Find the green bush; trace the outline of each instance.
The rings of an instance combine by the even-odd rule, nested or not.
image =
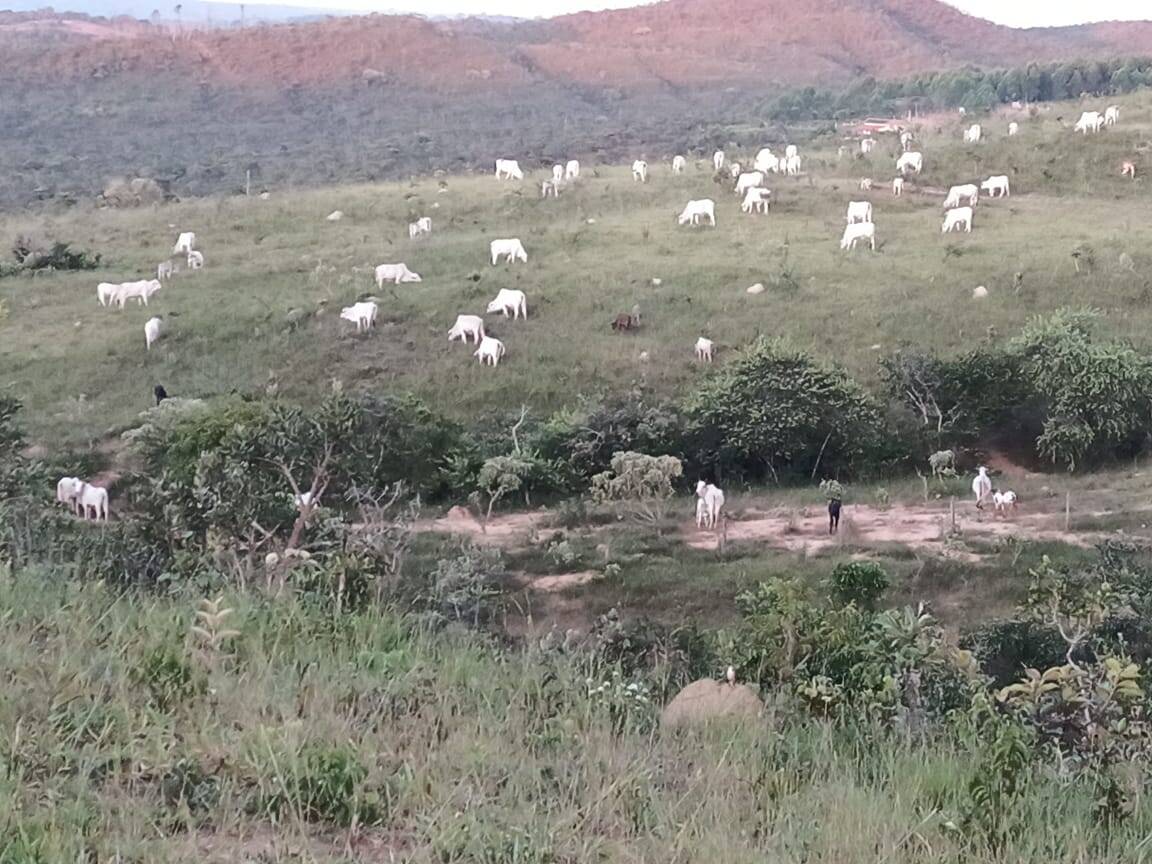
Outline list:
[[[368,826],[379,824],[386,814],[386,799],[367,787],[368,772],[356,752],[348,746],[315,746],[306,747],[299,756],[298,763],[281,781],[278,789],[262,801],[265,812],[274,817],[297,815],[308,822],[326,823],[346,827],[354,824]]]
[[[855,561],[837,564],[830,577],[831,595],[836,601],[844,605],[852,603],[865,610],[874,611],[890,584],[889,576],[878,563],[866,561]]]

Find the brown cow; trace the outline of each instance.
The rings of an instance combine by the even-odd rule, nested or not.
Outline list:
[[[631,331],[638,328],[639,324],[638,317],[627,313],[620,313],[611,324],[613,330],[619,332]]]

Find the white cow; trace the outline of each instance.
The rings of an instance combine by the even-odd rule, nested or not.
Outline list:
[[[872,250],[875,251],[875,225],[871,221],[861,223],[853,223],[846,226],[840,245],[841,250],[848,250],[853,249],[859,240],[867,240]]]
[[[892,192],[895,197],[901,197],[904,191],[905,181],[903,177],[897,177],[893,179],[892,188]]]
[[[865,155],[870,154],[876,146],[876,140],[869,138],[865,138],[860,141],[860,152]]]
[[[1107,106],[1104,116],[1104,121],[1106,126],[1116,125],[1119,119],[1120,107],[1116,105]]]
[[[982,128],[980,124],[972,124],[969,128],[964,131],[963,136],[964,143],[980,143],[982,136]]]
[[[698,528],[715,529],[719,523],[725,500],[723,492],[713,484],[700,480],[697,485],[696,494],[698,499],[696,515]]]
[[[110,303],[116,300],[118,292],[122,283],[114,283],[100,282],[97,287],[97,294],[98,300],[102,306],[106,306]]]
[[[512,319],[527,318],[527,306],[525,293],[517,289],[500,289],[496,297],[486,307],[487,313],[502,312],[505,317],[509,317],[510,311]]]
[[[632,175],[634,181],[639,182],[646,183],[647,179],[647,162],[643,160],[634,160],[632,167]]]
[[[787,157],[784,161],[783,168],[785,173],[789,176],[798,176],[801,171],[801,158],[797,155]]]
[[[1008,130],[1008,134],[1010,137],[1018,135],[1019,130],[1019,124],[1014,121],[1009,123]]]
[[[747,190],[741,206],[742,211],[749,214],[756,212],[766,215],[771,203],[771,191],[762,187],[756,187]]]
[[[205,260],[202,252],[194,250],[187,253],[187,264],[190,270],[201,270],[204,266]]]
[[[987,468],[983,466],[979,466],[977,476],[973,479],[971,487],[976,499],[976,505],[977,509],[982,509],[984,499],[988,497],[991,493],[991,481],[987,474]]]
[[[184,232],[179,234],[177,241],[173,249],[172,255],[185,254],[192,251],[196,244],[196,236],[194,232]]]
[[[785,158],[788,159],[798,156],[798,147],[793,144],[788,144],[785,149]]]
[[[485,336],[480,342],[478,347],[473,355],[478,358],[482,364],[496,366],[501,358],[505,355],[506,350],[503,342],[493,337]]]
[[[997,490],[993,490],[992,495],[995,514],[1006,518],[1009,511],[1016,512],[1018,499],[1015,491],[1007,490],[1003,492]]]
[[[558,197],[562,183],[551,180],[544,180],[541,184],[541,197],[546,198],[550,196],[556,198]]]
[[[702,220],[706,218],[714,228],[716,224],[715,215],[715,205],[713,199],[697,199],[689,201],[678,217],[678,225],[688,224],[697,225],[702,224]]]
[[[114,298],[122,310],[128,299],[135,298],[139,304],[148,305],[148,299],[155,293],[160,290],[162,286],[159,280],[137,280],[139,281],[121,283],[117,288]]]
[[[762,172],[766,173],[771,172],[778,172],[780,169],[780,160],[771,152],[770,148],[766,147],[760,150],[755,157],[753,167],[754,171]]]
[[[467,343],[474,340],[478,345],[485,336],[483,320],[479,315],[459,314],[452,328],[448,332],[448,341],[452,342],[458,339]]]
[[[743,195],[748,189],[762,186],[765,178],[764,173],[760,171],[740,173],[735,186],[735,194],[739,196]]]
[[[723,150],[717,149],[713,155],[713,160],[714,170],[718,172],[724,167],[725,161],[725,154]]]
[[[512,263],[515,259],[527,264],[528,256],[519,238],[506,238],[490,241],[490,252],[492,265],[496,265],[500,257],[504,256],[507,263]]]
[[[944,209],[951,209],[960,205],[961,200],[967,199],[969,205],[974,206],[978,203],[979,189],[975,184],[964,184],[951,187],[943,205]]]
[[[170,261],[164,261],[159,263],[157,270],[157,280],[163,280],[171,278],[174,272],[174,264]]]
[[[552,166],[552,181],[558,183],[563,181],[565,169],[563,165],[557,163]]]
[[[377,316],[378,306],[374,301],[369,300],[358,302],[341,310],[339,318],[356,324],[357,334],[373,327]]]
[[[566,163],[565,170],[565,175],[564,179],[569,180],[575,180],[579,178],[580,174],[580,164],[578,160],[572,159]]]
[[[911,131],[905,130],[900,133],[899,138],[901,144],[902,150],[907,151],[911,149],[915,141],[914,135]]]
[[[696,359],[712,363],[715,346],[713,340],[700,336],[695,344],[695,353]]]
[[[672,161],[672,169],[673,173],[679,174],[683,173],[686,167],[686,160],[684,156],[680,155],[675,155]]]
[[[729,174],[732,179],[737,179],[742,172],[741,162],[733,162],[729,164],[728,169]]]
[[[855,223],[871,223],[873,220],[873,210],[871,202],[865,201],[850,201],[848,205],[846,221],[850,224]]]
[[[84,484],[79,478],[71,477],[63,477],[58,481],[56,491],[56,501],[70,507],[74,512],[78,513],[80,495]]]
[[[495,160],[495,175],[496,179],[513,179],[522,180],[524,176],[517,160],[501,159]]]
[[[408,228],[409,238],[414,239],[422,235],[430,234],[432,229],[432,223],[430,217],[424,216],[409,224]]]
[[[993,175],[981,184],[981,189],[987,193],[990,198],[1010,196],[1010,187],[1008,175]]]
[[[83,518],[87,521],[90,509],[92,513],[94,522],[103,519],[106,523],[109,513],[108,503],[109,497],[106,488],[94,486],[85,482],[81,482],[78,502],[81,509]]]
[[[973,209],[971,206],[966,206],[950,209],[946,214],[942,227],[942,233],[949,233],[953,231],[960,230],[970,233],[972,229]]]
[[[921,173],[923,166],[923,157],[921,152],[915,151],[903,153],[896,162],[896,168],[902,175],[911,172],[917,175]]]
[[[1103,127],[1105,121],[1102,115],[1097,111],[1087,111],[1082,113],[1080,118],[1075,125],[1074,130],[1086,134],[1089,132],[1096,133]]]
[[[873,180],[870,178],[862,178],[859,182],[859,187],[860,191],[870,191],[873,186]]]
[[[163,320],[159,317],[152,317],[144,324],[144,332],[146,340],[146,349],[150,350],[151,345],[159,339],[163,331]]]
[[[387,281],[394,284],[409,283],[417,283],[422,281],[420,275],[409,270],[405,262],[395,264],[381,264],[376,267],[374,273],[377,286],[382,287]]]

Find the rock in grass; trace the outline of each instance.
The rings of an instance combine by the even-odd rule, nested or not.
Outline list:
[[[688,685],[678,693],[664,709],[661,716],[662,725],[669,727],[705,724],[714,721],[756,721],[763,711],[763,704],[755,692],[746,685],[721,682],[710,679],[700,679]]]

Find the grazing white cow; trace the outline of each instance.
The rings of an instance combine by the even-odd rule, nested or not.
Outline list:
[[[85,482],[81,482],[78,502],[84,519],[87,520],[91,509],[93,521],[108,521],[109,509],[108,503],[109,497],[106,488],[94,486]]]
[[[919,175],[923,167],[923,157],[921,152],[915,151],[903,153],[896,162],[896,169],[903,175],[909,172]]]
[[[686,167],[686,160],[684,156],[680,155],[675,155],[672,161],[672,169],[673,173],[679,174],[683,173]]]
[[[696,494],[698,499],[696,512],[697,526],[703,529],[715,529],[719,523],[725,500],[723,492],[713,484],[700,480],[697,485]]]
[[[1008,130],[1008,134],[1010,137],[1018,135],[1019,130],[1019,124],[1014,121],[1009,123]]]
[[[174,264],[170,261],[162,261],[157,268],[157,280],[163,280],[171,278],[174,272]]]
[[[502,312],[506,318],[511,314],[512,319],[527,318],[527,306],[525,293],[517,289],[500,289],[496,297],[486,306],[486,313]]]
[[[798,156],[798,149],[797,145],[790,144],[785,147],[785,158],[788,159]]]
[[[173,249],[172,255],[185,254],[192,251],[196,244],[196,236],[194,232],[183,232],[178,235],[178,239]]]
[[[575,180],[579,178],[580,174],[580,164],[578,160],[572,159],[566,162],[564,180]]]
[[[369,300],[358,302],[341,310],[339,318],[356,324],[357,333],[365,331],[374,327],[379,306],[374,302]]]
[[[853,223],[846,226],[840,245],[841,250],[848,250],[853,249],[858,241],[867,240],[872,250],[875,251],[875,225],[871,221],[861,223]]]
[[[876,143],[875,139],[868,138],[860,140],[860,152],[865,155],[869,154],[874,150]]]
[[[1009,511],[1016,512],[1018,499],[1015,491],[1007,490],[1002,492],[998,490],[993,490],[992,495],[995,516],[997,515],[1007,518]]]
[[[420,236],[430,234],[432,229],[431,217],[424,216],[409,224],[408,228],[409,238],[414,239]]]
[[[750,214],[756,212],[763,214],[767,213],[771,203],[771,191],[762,187],[755,187],[747,190],[741,208],[744,213]]]
[[[478,347],[473,355],[478,358],[482,364],[496,366],[501,358],[505,355],[506,350],[503,342],[493,337],[485,336],[480,342]]]
[[[118,287],[113,298],[123,310],[128,299],[136,298],[138,303],[147,306],[149,297],[160,290],[162,286],[159,280],[137,280],[139,281],[121,283]]]
[[[474,340],[478,345],[485,336],[483,320],[479,315],[459,314],[452,328],[448,332],[448,341],[452,342],[458,339],[467,343]]]
[[[702,220],[706,218],[714,228],[716,224],[715,215],[715,205],[713,199],[697,199],[689,201],[678,217],[678,225],[688,224],[697,225],[702,224]]]
[[[552,166],[552,176],[553,182],[559,183],[563,181],[565,169],[563,165],[557,163]]]
[[[1113,126],[1118,122],[1120,113],[1120,107],[1116,105],[1107,106],[1104,116],[1104,122],[1106,126]]]
[[[915,141],[915,137],[911,131],[905,130],[900,133],[899,139],[901,144],[902,150],[907,151],[911,149]]]
[[[895,197],[901,197],[904,191],[905,181],[903,177],[897,177],[893,179],[892,188],[892,192]]]
[[[106,306],[110,303],[116,300],[121,284],[122,283],[114,283],[100,282],[97,287],[97,294],[98,300],[102,306]]]
[[[543,198],[552,197],[557,198],[562,184],[552,180],[544,180],[541,184],[541,197]]]
[[[495,175],[496,179],[513,179],[522,180],[524,176],[517,160],[501,159],[495,160]]]
[[[150,350],[151,345],[159,339],[162,334],[163,328],[163,320],[159,317],[152,317],[144,324],[144,330],[146,341],[146,349]]]
[[[798,176],[801,171],[801,157],[796,155],[785,158],[783,165],[784,172],[789,176]]]
[[[862,178],[859,182],[859,191],[871,191],[873,184],[873,180],[870,178]]]
[[[715,346],[713,340],[700,336],[696,342],[695,347],[695,353],[696,359],[712,363]]]
[[[981,184],[981,188],[991,198],[1010,196],[1010,187],[1008,175],[993,175]]]
[[[969,128],[964,131],[963,136],[964,143],[980,143],[982,136],[982,128],[980,124],[972,124]]]
[[[970,205],[951,209],[947,211],[942,227],[942,233],[949,233],[953,231],[960,230],[970,233],[972,229],[973,209]]]
[[[204,266],[205,260],[202,252],[194,250],[187,253],[187,264],[190,270],[201,270]]]
[[[975,184],[964,184],[951,187],[943,205],[944,209],[951,209],[960,205],[961,200],[967,199],[969,205],[974,206],[978,203],[979,189]]]
[[[56,501],[70,507],[78,515],[79,499],[84,483],[78,478],[72,477],[63,477],[58,481],[56,491]]]
[[[519,238],[506,238],[491,241],[490,246],[491,259],[492,265],[496,265],[500,257],[504,256],[508,264],[516,260],[527,263],[528,257],[526,251]]]
[[[871,202],[865,201],[852,201],[848,204],[846,221],[850,224],[855,223],[869,223],[873,221],[873,210]]]
[[[1084,111],[1074,127],[1074,131],[1078,131],[1084,134],[1090,132],[1095,133],[1100,131],[1104,124],[1104,117],[1097,111]]]
[[[770,148],[765,147],[758,152],[755,158],[753,166],[754,171],[767,173],[770,172],[778,172],[780,169],[780,160],[771,152]]]
[[[765,178],[764,173],[760,171],[754,171],[739,174],[735,188],[735,194],[740,197],[749,189],[762,186]]]
[[[725,161],[725,154],[723,150],[717,149],[713,155],[713,160],[714,170],[718,172],[724,167]]]
[[[632,167],[632,174],[634,182],[639,182],[646,183],[647,179],[647,162],[643,160],[634,160]]]
[[[971,487],[976,499],[976,505],[977,509],[983,509],[983,502],[991,493],[992,488],[991,481],[987,474],[987,468],[983,466],[979,466],[977,476],[973,479]]]
[[[395,264],[381,264],[376,267],[374,273],[376,283],[378,287],[382,287],[387,281],[394,284],[422,282],[422,279],[419,274],[412,272],[404,262]]]

